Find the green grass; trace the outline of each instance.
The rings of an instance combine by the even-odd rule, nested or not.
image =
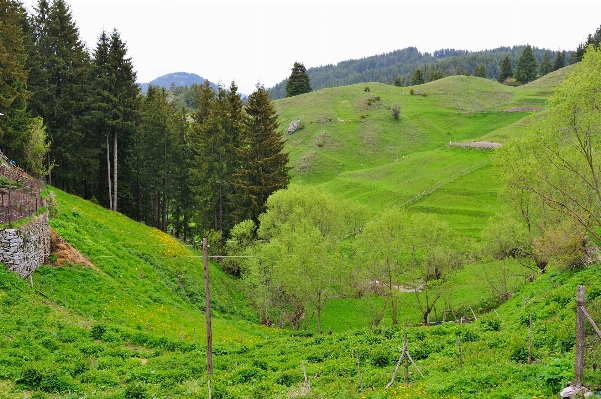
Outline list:
[[[403,203],[437,182],[448,178],[457,172],[490,157],[492,151],[447,149],[446,145],[451,142],[487,140],[506,143],[514,137],[522,136],[530,122],[532,111],[504,112],[511,107],[533,107],[543,113],[555,86],[562,81],[572,67],[567,67],[521,87],[509,87],[487,79],[463,76],[453,76],[414,87],[415,95],[409,95],[410,88],[370,83],[370,92],[363,91],[364,84],[327,89],[275,101],[283,128],[293,119],[300,119],[306,127],[286,137],[292,166],[292,184],[319,185],[336,196],[354,199],[369,206],[374,214]],[[495,194],[498,188],[490,168],[485,168],[475,175],[480,181],[466,181],[467,187],[455,184],[430,194],[427,199],[411,206],[410,210],[436,214],[466,235],[477,237],[487,220],[499,207]],[[394,121],[389,108],[396,104],[401,106],[401,118]],[[476,192],[484,188],[482,195]],[[370,101],[378,97],[380,101]]]

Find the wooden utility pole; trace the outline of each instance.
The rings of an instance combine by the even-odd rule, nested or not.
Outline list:
[[[208,262],[208,248],[207,239],[204,237],[202,242],[203,248],[204,271],[205,283],[205,298],[206,304],[205,308],[206,318],[207,344],[207,372],[208,376],[213,376],[212,345],[212,329],[211,324],[210,301],[209,279]]]
[[[584,363],[584,354],[585,332],[584,328],[585,326],[585,316],[584,312],[585,300],[585,287],[580,285],[577,287],[576,312],[576,341],[575,364],[574,386],[578,387],[582,386]]]

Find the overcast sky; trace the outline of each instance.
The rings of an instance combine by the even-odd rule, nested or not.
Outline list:
[[[136,69],[139,82],[146,82],[171,72],[186,72],[195,73],[216,83],[222,82],[227,85],[234,79],[242,93],[250,94],[258,81],[269,88],[287,77],[295,61],[300,61],[308,68],[384,53],[413,46],[424,52],[432,52],[443,47],[476,51],[505,46],[529,44],[541,48],[573,50],[601,25],[601,2],[551,1],[473,1],[469,2],[447,1],[392,1],[386,2],[366,1],[281,1],[273,2],[251,1],[120,1],[67,0],[84,42],[93,50],[101,31],[116,28],[126,43]],[[29,12],[38,0],[25,0]]]

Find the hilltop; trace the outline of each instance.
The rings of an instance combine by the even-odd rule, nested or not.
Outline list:
[[[175,72],[153,79],[151,82],[139,84],[143,93],[146,93],[149,85],[153,85],[166,88],[168,90],[173,87],[189,87],[195,84],[199,85],[204,83],[206,79],[196,74],[183,72]],[[217,84],[210,82],[210,86],[215,90],[217,90]]]
[[[447,146],[451,142],[492,141],[502,144],[523,134],[534,110],[544,112],[547,100],[572,67],[565,67],[525,86],[509,87],[491,80],[466,76],[453,76],[414,87],[398,87],[377,83],[361,84],[325,89],[276,101],[281,127],[285,129],[291,121],[299,119],[304,127],[286,138],[292,167],[292,184],[318,185],[338,196],[356,200],[369,206],[374,214],[393,206],[407,206],[409,210],[435,213],[469,235],[477,236],[484,223],[498,208],[496,194],[499,188],[489,160],[493,152]],[[389,108],[397,104],[401,109],[399,121],[394,119]],[[440,186],[439,190],[427,196],[420,194]],[[481,186],[482,180],[487,182],[485,191]]]

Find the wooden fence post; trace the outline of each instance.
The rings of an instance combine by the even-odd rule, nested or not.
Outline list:
[[[582,382],[584,365],[584,353],[585,333],[584,329],[585,325],[585,316],[583,310],[585,303],[585,287],[580,285],[577,288],[576,311],[576,340],[575,363],[575,368],[574,385],[578,387],[582,386]]]

